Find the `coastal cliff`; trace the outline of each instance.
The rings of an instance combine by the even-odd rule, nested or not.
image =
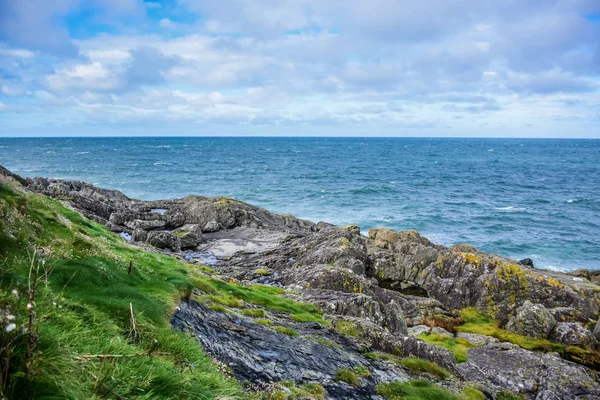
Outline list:
[[[311,398],[539,399],[594,399],[600,397],[597,371],[600,366],[600,324],[598,318],[600,295],[594,272],[584,271],[568,274],[535,269],[527,263],[481,252],[466,244],[448,247],[435,244],[414,231],[402,232],[372,228],[365,237],[357,226],[335,226],[277,214],[231,198],[191,196],[174,200],[142,201],[82,182],[20,177],[0,167],[1,260],[5,270],[1,288],[8,299],[14,286],[23,291],[31,281],[27,261],[35,251],[55,271],[46,275],[49,306],[63,302],[80,327],[88,328],[96,316],[86,314],[92,306],[104,316],[115,314],[113,332],[95,332],[111,342],[124,342],[131,348],[87,348],[63,338],[51,346],[43,341],[60,327],[43,328],[55,311],[39,312],[37,333],[25,332],[14,343],[50,349],[24,358],[8,356],[6,371],[13,381],[3,380],[3,392],[15,398],[43,398],[39,393],[15,397],[15,390],[53,380],[52,370],[42,365],[68,353],[69,367],[87,376],[90,393],[110,398]],[[125,369],[118,360],[126,355],[149,370],[162,368],[166,371],[151,382]],[[26,366],[27,374],[15,371],[35,358],[39,363],[37,375],[33,365]],[[10,304],[6,299],[2,316],[7,327]],[[183,348],[177,348],[169,342],[185,340]],[[157,385],[155,381],[171,379],[170,385]],[[101,341],[87,330],[90,341]],[[201,349],[216,362],[208,363]],[[149,326],[163,324],[158,332]],[[105,353],[89,354],[94,349]]]

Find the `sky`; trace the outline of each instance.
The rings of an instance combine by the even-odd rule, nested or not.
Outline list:
[[[211,0],[0,0],[0,136],[113,136],[192,135],[375,136],[532,137],[600,137],[600,0]]]

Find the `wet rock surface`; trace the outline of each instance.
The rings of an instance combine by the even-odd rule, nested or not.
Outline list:
[[[467,382],[481,383],[488,398],[495,398],[501,389],[520,393],[529,399],[600,399],[599,385],[595,371],[561,358],[557,354],[529,351],[491,336],[455,331],[441,321],[461,323],[459,310],[470,307],[498,321],[500,327],[517,334],[542,339],[547,338],[558,345],[595,349],[600,338],[598,315],[600,273],[593,271],[576,271],[570,274],[534,269],[527,260],[518,261],[480,252],[470,245],[459,245],[448,248],[433,243],[415,231],[398,232],[387,229],[372,229],[366,238],[356,226],[337,227],[273,213],[230,198],[193,196],[174,200],[142,201],[129,198],[120,192],[102,189],[82,182],[18,177],[0,167],[0,175],[17,181],[28,189],[55,198],[138,245],[175,256],[191,264],[209,264],[214,270],[213,277],[247,286],[257,283],[285,288],[289,298],[318,306],[331,327],[313,322],[300,323],[271,310],[266,310],[275,325],[294,330],[298,335],[287,335],[229,308],[217,310],[191,298],[181,301],[172,319],[173,327],[192,333],[211,356],[231,367],[235,376],[243,382],[259,386],[290,379],[298,383],[318,383],[324,386],[330,398],[379,398],[374,390],[378,383],[424,377],[456,392]],[[410,371],[395,363],[373,359],[364,354],[379,351],[401,357],[416,357],[434,362],[450,371],[454,375],[442,382],[427,373]],[[427,343],[415,336],[432,329],[448,340],[463,339],[476,346],[468,349],[467,362],[458,364],[450,350]],[[372,374],[355,386],[336,380],[335,375],[340,368],[352,369],[360,365],[368,367]]]

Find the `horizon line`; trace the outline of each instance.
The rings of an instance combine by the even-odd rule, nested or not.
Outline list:
[[[599,140],[600,137],[537,137],[499,136],[349,136],[327,135],[252,135],[122,135],[78,136],[0,136],[0,140],[5,139],[70,139],[74,138],[79,139],[94,139],[125,138],[129,139],[140,138],[237,138],[329,138],[352,139],[509,139],[532,140]]]

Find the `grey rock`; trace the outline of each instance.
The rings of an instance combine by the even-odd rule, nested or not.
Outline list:
[[[445,329],[444,329],[440,327],[433,327],[431,331],[431,333],[451,338],[455,336],[454,335]]]
[[[463,374],[470,382],[479,382],[524,394],[528,399],[593,399],[600,398],[600,387],[589,370],[577,364],[563,360],[553,355],[528,351],[507,343],[497,343],[469,349],[467,362],[457,365]]]
[[[202,234],[202,230],[199,225],[195,224],[187,224],[183,226],[172,231],[174,235],[179,237],[181,249],[189,249],[197,247],[202,242],[203,238]]]
[[[589,347],[596,344],[596,339],[591,331],[587,329],[578,323],[571,322],[569,323],[557,323],[550,336],[550,340],[567,346],[574,345],[585,347]]]
[[[408,334],[413,336],[417,336],[423,333],[428,333],[432,330],[429,326],[423,325],[415,325],[417,326],[409,327],[408,330]]]
[[[594,338],[595,336],[596,340],[600,342],[600,318],[595,325],[593,332]]]
[[[153,246],[162,249],[169,249],[172,251],[176,252],[181,250],[181,245],[180,238],[174,235],[170,232],[156,231],[150,231],[147,235],[147,242]]]
[[[527,258],[519,260],[519,264],[531,267],[535,267],[534,266],[533,260],[529,258]]]
[[[462,332],[458,332],[455,337],[466,340],[475,346],[483,346],[492,343],[497,343],[500,341],[493,337],[475,334]]]
[[[148,238],[148,232],[142,229],[135,229],[131,237],[133,242],[146,242]]]
[[[290,379],[297,383],[320,382],[325,388],[330,399],[370,398],[375,395],[375,386],[379,383],[387,381],[404,381],[410,378],[403,370],[380,361],[369,359],[360,353],[361,348],[351,340],[326,327],[310,323],[292,325],[300,336],[291,337],[254,322],[250,319],[227,313],[216,312],[201,304],[193,301],[181,301],[172,319],[172,324],[175,328],[192,333],[207,352],[213,357],[231,367],[235,377],[244,382],[252,382],[258,386]],[[371,371],[371,376],[362,378],[359,386],[355,387],[337,382],[334,378],[336,372],[343,368],[353,369],[359,365],[366,367]],[[327,346],[308,339],[315,336],[338,343],[337,347]]]
[[[203,232],[211,233],[212,232],[216,232],[224,228],[217,222],[218,221],[213,220],[206,223],[203,228]]]
[[[556,324],[556,321],[550,312],[541,304],[534,304],[529,301],[525,301],[522,306],[518,308],[515,316],[511,318],[511,319],[506,326],[506,330],[515,333],[535,338],[547,338]]]

